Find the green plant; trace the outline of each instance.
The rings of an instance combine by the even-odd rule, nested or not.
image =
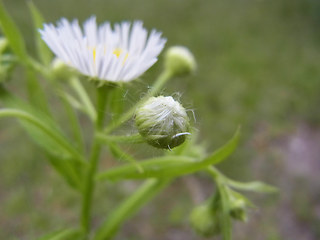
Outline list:
[[[153,53],[149,59],[141,52],[134,58],[129,46],[125,49],[115,37],[112,47],[96,44],[90,38],[96,35],[89,26],[85,33],[86,45],[76,45],[88,56],[72,55],[74,62],[69,62],[67,57],[61,60],[52,59],[52,55],[37,31],[35,39],[39,56],[36,60],[27,53],[23,38],[0,1],[0,24],[6,38],[1,41],[0,51],[1,77],[0,98],[5,108],[0,109],[0,117],[15,117],[37,145],[46,151],[49,162],[71,188],[79,193],[79,199],[82,199],[82,207],[79,216],[79,227],[60,230],[49,234],[39,239],[112,239],[124,222],[163,189],[178,177],[202,171],[211,176],[218,189],[203,205],[195,207],[190,218],[193,228],[203,236],[222,235],[225,240],[231,239],[232,219],[245,221],[247,208],[253,206],[248,199],[234,189],[261,192],[274,192],[274,188],[260,182],[240,183],[228,178],[212,166],[225,160],[236,148],[240,132],[238,128],[231,140],[211,154],[207,154],[196,142],[189,127],[189,119],[182,106],[170,97],[162,97],[154,98],[171,78],[192,73],[196,66],[192,54],[184,47],[173,47],[167,50],[164,69],[148,93],[132,107],[125,111],[120,105],[118,91],[126,88],[126,83],[138,77],[154,63],[165,42],[156,31],[152,32],[149,38],[155,41],[153,48],[149,49]],[[102,181],[121,181],[123,180],[144,180],[141,186],[114,209],[96,230],[91,227],[91,210],[95,185]],[[38,73],[42,76],[53,91],[66,107],[68,115],[68,125],[72,132],[71,137],[64,131],[52,113],[49,103],[38,78]],[[139,144],[146,141],[156,147],[165,149],[162,156],[139,160],[121,149],[121,143]],[[15,65],[21,65],[26,73],[26,85],[28,100],[20,99],[7,89],[7,80]],[[55,34],[57,30],[50,25],[45,25],[45,29],[41,31],[42,38],[59,57],[69,49],[58,49],[65,43]],[[83,134],[76,111],[80,111],[87,116],[93,127],[93,136],[90,140],[90,152],[86,152]],[[106,170],[98,169],[101,151],[104,146],[108,148],[111,155],[116,159],[123,158],[127,162]],[[134,116],[138,115],[136,123],[139,133],[131,135],[118,135],[113,132]],[[35,28],[41,30],[44,20],[40,13],[30,1],[29,7],[33,17]],[[96,91],[94,104],[93,98],[82,84],[82,77],[79,72],[88,77]],[[137,43],[145,32],[140,22],[136,22],[133,27],[139,31]],[[125,22],[115,28],[125,31],[121,36],[129,35],[129,24]],[[109,67],[103,65],[106,54],[110,54]],[[63,19],[60,23],[64,30],[71,26]],[[92,17],[87,23],[91,26],[96,26]],[[106,120],[106,112],[114,117]],[[166,101],[154,104],[160,98]],[[69,46],[78,44],[78,42],[71,42]],[[70,68],[66,63],[75,67]],[[148,44],[141,46],[148,48]],[[117,64],[117,68],[110,63]],[[136,66],[137,61],[141,64]]]

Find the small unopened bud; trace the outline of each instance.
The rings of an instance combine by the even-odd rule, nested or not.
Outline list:
[[[8,44],[8,40],[6,38],[2,37],[0,37],[0,53],[1,53],[7,48]]]
[[[190,218],[190,222],[192,227],[197,233],[198,234],[204,237],[209,237],[220,234],[220,227],[218,219],[213,210],[209,205],[205,204],[195,207],[191,213]]]
[[[51,64],[51,68],[52,74],[55,79],[68,79],[72,77],[73,76],[77,75],[77,74],[76,70],[70,67],[61,60],[58,58],[54,58]]]
[[[168,49],[165,55],[165,66],[167,70],[171,72],[174,76],[181,76],[189,74],[194,72],[196,68],[196,63],[193,55],[189,50],[188,48],[181,46],[173,46]]]
[[[231,202],[230,211],[230,216],[235,219],[238,220],[242,221],[246,221],[247,220],[246,205],[245,201],[242,199],[238,198]]]
[[[136,125],[140,134],[144,137],[149,144],[155,147],[160,148],[173,148],[181,144],[185,141],[187,135],[189,135],[189,119],[185,110],[180,103],[176,101],[170,96],[164,97],[163,95],[158,97],[152,97],[139,107],[136,112],[135,119]]]

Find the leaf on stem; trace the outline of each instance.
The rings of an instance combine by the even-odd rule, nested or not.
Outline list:
[[[76,167],[74,165],[72,161],[67,161],[64,159],[58,158],[54,156],[48,154],[47,157],[52,166],[63,178],[69,186],[79,191],[83,190],[82,189],[82,185],[83,169],[81,169],[81,165]]]
[[[59,230],[52,233],[46,234],[46,235],[39,238],[36,240],[70,240],[81,239],[82,235],[81,231],[77,230],[79,229],[68,228],[68,229]]]
[[[175,177],[192,173],[206,168],[211,165],[216,164],[222,161],[228,157],[235,149],[237,145],[239,137],[239,129],[237,131],[231,140],[208,157],[200,161],[194,158],[183,156],[167,156],[155,158],[150,159],[138,162],[143,169],[143,172],[138,172],[134,166],[128,164],[113,168],[110,169],[97,175],[97,180],[106,180],[135,179],[156,178],[171,177]]]
[[[28,6],[32,17],[35,29],[35,36],[37,53],[39,57],[43,64],[48,65],[49,65],[52,59],[53,55],[49,48],[47,46],[41,38],[40,33],[39,35],[38,29],[42,28],[43,27],[44,19],[42,15],[38,9],[32,1],[27,1]]]
[[[105,220],[100,228],[99,227],[96,236],[95,234],[94,240],[108,240],[112,239],[122,224],[129,218],[133,215],[143,206],[149,201],[166,186],[169,182],[169,180],[148,179],[144,183],[135,191],[134,191],[132,195],[127,198],[113,211],[111,213],[107,219]]]
[[[19,30],[16,25],[13,21],[10,16],[7,12],[3,4],[2,0],[0,0],[0,25],[4,33],[8,40],[11,47],[15,54],[19,57],[22,62],[27,63],[28,61],[28,57],[23,39]]]
[[[245,183],[236,181],[230,179],[226,179],[226,184],[236,189],[241,190],[257,192],[264,193],[273,193],[278,192],[278,190],[277,188],[259,181],[254,181]]]
[[[117,159],[126,161],[130,163],[134,166],[135,166],[139,173],[143,172],[143,169],[137,161],[132,156],[125,152],[118,146],[114,143],[113,142],[109,142],[108,144],[110,151],[115,158]]]
[[[26,70],[28,97],[33,106],[37,107],[39,109],[47,114],[50,114],[50,112],[47,99],[42,87],[39,83],[37,76],[34,70],[29,68],[25,68]]]
[[[55,166],[60,174],[63,173],[63,176],[68,175],[68,178],[73,180],[75,186],[80,186],[81,181],[81,168],[87,163],[82,160],[82,156],[78,154],[77,150],[74,149],[63,136],[59,134],[56,130],[49,125],[29,113],[25,112],[21,110],[13,109],[0,109],[0,118],[5,117],[14,117],[20,120],[21,124],[24,128],[34,140],[36,143],[45,149],[54,157],[49,161],[54,162]]]

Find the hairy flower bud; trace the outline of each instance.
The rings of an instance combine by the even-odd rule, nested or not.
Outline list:
[[[170,71],[173,75],[177,76],[181,76],[189,74],[194,72],[196,68],[196,63],[193,55],[189,50],[188,48],[181,46],[173,46],[168,49],[165,55],[165,65],[166,69]]]
[[[185,141],[187,135],[189,135],[189,119],[187,115],[185,110],[180,103],[176,101],[170,96],[164,97],[163,95],[158,97],[152,97],[146,101],[143,105],[138,108],[136,112],[135,119],[136,125],[140,134],[144,137],[149,144],[155,147],[160,148],[173,148],[181,144]]]

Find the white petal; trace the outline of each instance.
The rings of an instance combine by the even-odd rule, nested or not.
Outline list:
[[[51,24],[44,24],[44,29],[39,31],[43,39],[51,49],[61,60],[77,69],[82,73],[89,76],[99,78],[100,80],[115,81],[130,81],[140,76],[157,61],[157,56],[161,53],[167,39],[161,38],[161,33],[153,30],[149,36],[141,21],[135,21],[131,26],[131,22],[123,22],[119,24],[115,24],[113,30],[109,22],[104,23],[98,27],[96,23],[96,17],[92,15],[83,25],[83,32],[76,19],[71,22],[63,18],[58,22],[56,27]]]

